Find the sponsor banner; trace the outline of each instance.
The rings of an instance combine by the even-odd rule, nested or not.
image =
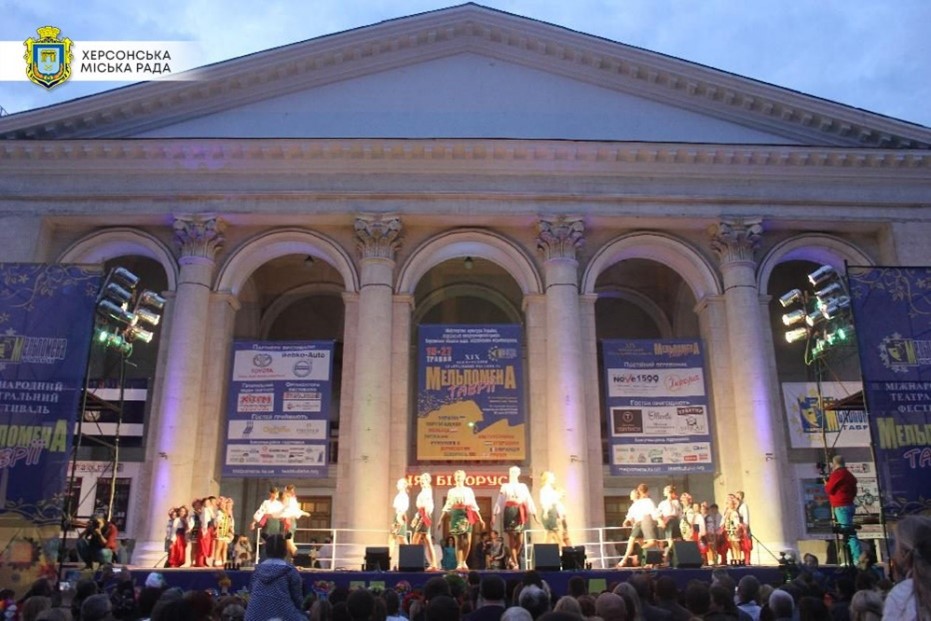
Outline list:
[[[419,360],[417,438],[417,459],[424,461],[438,460],[479,462],[484,461],[523,461],[526,457],[526,434],[520,325],[426,325],[419,328]]]
[[[888,517],[895,518],[902,515],[931,509],[931,268],[879,267],[849,267],[847,271],[864,383],[864,394],[870,422],[883,505]]]
[[[853,410],[828,410],[833,403],[861,390],[861,384],[857,382],[821,382],[823,406],[819,408],[818,384],[811,382],[787,382],[782,384],[782,388],[789,430],[789,437],[792,448],[855,447],[869,447],[870,443],[869,425],[866,412]]]
[[[91,379],[88,383],[91,397],[87,401],[83,414],[83,423],[80,431],[86,436],[94,436],[105,442],[112,444],[115,440],[119,415],[120,391],[118,379]],[[145,417],[148,393],[148,380],[144,378],[126,379],[122,395],[122,421],[119,425],[120,444],[122,448],[134,448],[143,446]],[[78,426],[76,422],[74,430],[77,435]]]
[[[67,468],[72,444],[72,433],[79,408],[92,332],[96,300],[101,280],[101,272],[81,266],[30,264],[0,264],[0,383],[0,513],[17,514],[35,525],[54,524],[60,520]]]
[[[696,340],[612,340],[603,342],[607,422],[609,431],[610,463],[612,475],[692,473],[713,471],[710,419],[707,401],[701,344]]]
[[[229,388],[227,438],[223,476],[240,477],[327,477],[330,406],[331,399],[333,342],[272,342],[238,341],[234,343],[232,377]]]

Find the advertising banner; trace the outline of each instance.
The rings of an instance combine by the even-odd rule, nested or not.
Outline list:
[[[417,439],[417,459],[423,461],[523,461],[526,457],[526,434],[520,325],[424,325],[419,328],[419,357]]]
[[[863,410],[835,410],[829,409],[835,402],[860,391],[862,387],[859,382],[821,382],[821,395],[823,403],[819,406],[818,384],[813,382],[787,382],[782,384],[782,388],[789,430],[791,448],[870,447],[870,437],[867,416]]]
[[[72,433],[79,408],[92,333],[96,300],[102,273],[86,266],[30,264],[0,264],[0,420],[0,514],[17,514],[35,526],[60,522],[67,468],[72,444]]]
[[[870,421],[883,506],[888,517],[894,518],[902,515],[931,509],[931,268],[883,267],[849,267],[847,271],[864,383],[864,394]]]
[[[280,342],[236,341],[233,347],[232,377],[229,386],[227,438],[222,476],[239,477],[327,477],[330,407],[332,391],[333,342]]]
[[[703,355],[700,342],[696,340],[603,340],[607,422],[609,433],[609,460],[613,475],[692,473],[713,472],[710,419],[705,386]]]

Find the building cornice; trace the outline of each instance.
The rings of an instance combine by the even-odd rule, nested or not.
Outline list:
[[[203,68],[201,81],[145,83],[35,111],[0,118],[0,138],[51,139],[128,136],[273,97],[464,52],[493,57],[698,112],[809,144],[923,149],[931,145],[931,129],[792,91],[663,55],[475,5],[466,5],[395,20],[270,50]]]
[[[357,172],[423,174],[480,172],[490,174],[640,174],[648,167],[651,174],[680,173],[684,167],[692,174],[733,174],[736,167],[747,173],[771,174],[791,170],[794,175],[806,170],[821,176],[858,176],[870,170],[911,175],[925,180],[931,167],[931,150],[659,143],[482,139],[123,139],[119,140],[96,140],[0,141],[0,161],[6,171],[32,171],[43,176],[101,170],[111,171],[139,171],[154,175],[167,172],[171,174],[250,171],[301,174],[322,173],[351,168]]]

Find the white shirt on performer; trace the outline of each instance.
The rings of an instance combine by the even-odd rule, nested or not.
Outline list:
[[[280,519],[294,519],[309,515],[309,514],[301,509],[296,496],[289,496],[285,502],[281,503],[282,507],[278,515],[272,514],[272,517],[276,517]]]
[[[284,506],[280,500],[270,500],[266,499],[260,506],[258,510],[254,513],[253,520],[257,522],[261,520],[264,515],[276,519],[280,519]]]
[[[750,524],[750,518],[749,509],[746,502],[741,502],[737,510],[742,522],[749,532]]]
[[[680,503],[676,498],[675,500],[664,499],[657,506],[653,516],[656,521],[664,523],[668,521],[670,523],[679,519],[682,514],[682,508]]]
[[[396,518],[399,520],[406,516],[410,504],[409,499],[409,495],[405,492],[399,492],[395,497],[392,505],[396,514]]]
[[[470,507],[478,513],[479,509],[475,497],[474,492],[471,488],[467,487],[458,488],[454,487],[449,490],[446,503],[442,511],[445,513],[449,511],[456,505]]]
[[[507,502],[527,505],[527,512],[531,515],[536,515],[536,508],[531,494],[527,485],[523,483],[504,483],[501,487],[494,511],[495,515],[499,514]]]
[[[561,501],[561,493],[549,484],[540,488],[540,498],[541,510],[544,514],[555,508],[559,517],[564,517],[564,507]]]
[[[641,498],[634,502],[629,509],[625,521],[629,521],[634,524],[639,523],[646,515],[653,515],[656,510],[656,506],[653,500],[648,497]]]
[[[423,509],[425,514],[431,518],[434,511],[434,500],[432,488],[422,489],[418,494],[416,498],[415,505],[418,510]]]

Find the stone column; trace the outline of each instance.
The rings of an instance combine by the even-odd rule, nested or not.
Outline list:
[[[410,413],[410,391],[409,380],[411,360],[411,322],[414,299],[412,295],[402,294],[393,296],[392,356],[390,440],[391,444],[390,471],[391,476],[390,480],[395,481],[406,473],[409,464],[410,430],[412,423]]]
[[[192,490],[192,473],[197,462],[197,441],[202,423],[200,399],[206,364],[205,346],[208,329],[211,287],[215,266],[215,257],[224,240],[222,220],[212,216],[179,216],[174,221],[175,240],[180,250],[177,292],[172,300],[171,324],[168,328],[167,358],[159,401],[160,407],[154,422],[154,439],[149,444],[148,459],[151,465],[148,501],[138,534],[141,541],[137,542],[134,562],[143,566],[153,566],[164,554],[164,523],[169,509],[182,503],[189,504],[194,494],[203,490]]]
[[[775,437],[774,382],[766,357],[764,319],[761,313],[760,296],[756,283],[754,254],[759,245],[762,233],[761,220],[740,221],[722,221],[710,227],[711,246],[719,258],[723,279],[734,397],[737,442],[732,445],[739,452],[743,487],[752,513],[756,506],[752,527],[754,533],[769,549],[778,550],[787,548],[786,522],[783,515],[786,495],[783,489],[784,473],[779,470],[788,467],[785,453],[777,454]],[[734,450],[730,447],[720,447],[724,450]]]
[[[333,527],[341,529],[352,527],[351,502],[352,494],[349,485],[349,475],[352,452],[352,444],[350,435],[355,384],[354,380],[357,340],[356,330],[358,323],[358,304],[359,294],[355,292],[343,292],[344,310],[343,361],[337,453],[336,480],[336,490],[333,500]]]
[[[583,242],[584,223],[579,219],[569,218],[540,219],[539,225],[538,248],[544,255],[546,315],[547,406],[548,468],[557,476],[557,484],[566,489],[569,530],[589,527],[588,463],[592,458],[586,442],[586,403],[582,372],[582,343],[576,250]],[[572,534],[575,540],[581,540],[581,532]]]
[[[590,457],[587,466],[590,495],[589,516],[592,526],[605,524],[604,503],[603,495],[594,491],[604,489],[604,480],[605,466],[603,462],[602,441],[602,419],[605,415],[601,403],[601,392],[598,379],[598,359],[596,321],[596,304],[598,295],[582,295],[580,299],[581,317],[581,327],[584,393],[586,397],[585,424],[587,446]]]
[[[526,326],[526,347],[527,375],[529,383],[529,410],[527,414],[529,429],[529,457],[533,472],[534,481],[539,481],[541,473],[549,469],[546,403],[547,368],[546,363],[546,311],[545,296],[541,294],[529,294],[524,297],[523,304]]]
[[[379,534],[366,533],[356,539],[357,543],[384,545],[390,523],[390,504],[393,490],[392,477],[396,480],[401,474],[390,472],[390,429],[392,362],[392,320],[394,256],[400,244],[401,222],[399,218],[386,216],[359,216],[355,222],[355,230],[361,261],[352,415],[348,435],[343,440],[351,443],[347,492],[351,497],[351,528],[385,531]]]

